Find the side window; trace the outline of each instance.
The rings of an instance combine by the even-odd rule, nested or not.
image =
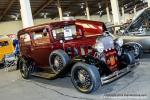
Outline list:
[[[34,41],[35,45],[48,44],[50,43],[49,34],[48,30],[45,28],[43,29],[37,30],[33,32],[32,33],[32,38]]]
[[[0,43],[0,47],[8,46],[9,45],[8,41],[1,41]]]
[[[24,33],[26,34],[20,35],[20,41],[21,45],[31,45],[31,41],[29,33]]]

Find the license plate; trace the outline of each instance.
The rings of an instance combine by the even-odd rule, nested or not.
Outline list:
[[[115,57],[113,56],[111,56],[109,60],[110,60],[110,65],[115,65],[116,63]]]

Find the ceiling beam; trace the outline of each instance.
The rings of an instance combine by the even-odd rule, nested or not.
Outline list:
[[[10,1],[6,9],[5,9],[0,17],[0,22],[3,18],[7,13],[13,4],[16,0],[10,0]]]
[[[84,12],[86,11],[85,7],[82,9],[81,8],[78,8],[78,9],[74,10],[73,14],[71,15],[75,16]],[[91,13],[91,10],[92,8],[97,8],[98,9],[98,5],[95,5],[95,4],[94,5],[93,4],[91,9],[91,4],[88,3],[89,4],[90,13]],[[103,6],[105,2],[103,1],[100,2],[101,4]],[[98,4],[99,2],[98,0],[95,0],[95,3]],[[85,3],[85,0],[84,0],[84,3]],[[92,12],[92,15],[94,12]],[[85,6],[85,5],[84,5]],[[96,7],[97,6],[97,7]]]
[[[55,0],[48,0],[40,6],[33,14],[33,18],[34,17],[37,15],[45,8],[51,3]]]
[[[77,5],[74,3],[79,3],[80,5],[81,1],[82,0],[77,0],[75,1],[69,1],[67,5],[70,5],[68,6],[63,6],[60,4],[62,8],[62,11],[63,13],[67,11],[72,11],[71,7],[72,9],[73,6],[72,5],[73,3],[75,7]],[[58,11],[57,11],[51,16],[54,18],[58,17]],[[77,7],[77,9],[78,9],[78,8]],[[73,9],[73,11],[74,11],[74,10]]]

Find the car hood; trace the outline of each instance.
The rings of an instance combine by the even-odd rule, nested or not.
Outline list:
[[[136,26],[138,29],[142,24],[142,18],[145,17],[145,14],[150,14],[150,13],[147,12],[150,12],[150,7],[146,7],[148,8],[145,8],[137,12],[137,13],[133,18],[131,22],[125,30],[125,32],[130,32],[130,29]]]
[[[84,37],[78,38],[71,40],[67,40],[64,42],[65,46],[70,46],[68,47],[72,46],[70,47],[74,46],[72,47],[83,46],[91,46],[95,44],[96,42],[96,40],[98,36],[92,36],[90,37]]]

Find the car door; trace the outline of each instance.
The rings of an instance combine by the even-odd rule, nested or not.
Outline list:
[[[31,46],[31,40],[29,32],[25,32],[25,33],[19,36],[19,40],[20,44],[19,42],[20,46],[20,51],[23,56],[30,57],[31,55],[31,48],[32,44]]]

